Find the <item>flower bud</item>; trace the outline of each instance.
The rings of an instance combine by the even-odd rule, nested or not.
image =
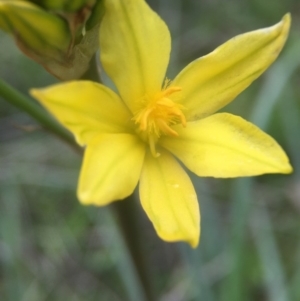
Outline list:
[[[98,29],[103,13],[102,0],[54,0],[16,1],[0,0],[0,28],[13,36],[22,52],[32,59],[43,65],[46,70],[55,76],[63,80],[67,80],[79,78],[88,68],[90,60],[98,47]]]
[[[38,7],[26,2],[18,1],[12,1],[10,2],[0,2],[0,12],[1,20],[4,25],[4,29],[8,32],[13,34],[19,43],[23,44],[35,52],[39,52],[41,49],[47,53],[49,51],[60,49],[67,49],[69,41],[68,26],[66,22],[59,17],[47,13]]]
[[[91,7],[98,1],[96,0],[33,0],[29,2],[32,2],[48,10],[52,10],[66,12],[75,12],[81,9],[86,6]]]

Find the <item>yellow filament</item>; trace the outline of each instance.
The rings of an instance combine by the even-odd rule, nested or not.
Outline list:
[[[138,126],[139,130],[145,138],[145,133],[153,156],[158,157],[159,155],[155,149],[155,145],[158,139],[162,134],[171,136],[175,137],[178,136],[177,132],[172,128],[172,124],[173,125],[181,123],[185,128],[186,124],[186,120],[185,116],[182,111],[184,108],[183,106],[175,102],[169,98],[173,94],[181,91],[181,87],[167,87],[168,82],[165,83],[164,89],[152,98],[150,99],[146,97],[144,99],[144,107],[135,115],[133,119]]]
[[[160,156],[160,152],[159,154],[156,150],[156,146],[155,148],[156,143],[154,138],[153,135],[149,135],[149,142],[150,150],[153,156],[156,158]]]

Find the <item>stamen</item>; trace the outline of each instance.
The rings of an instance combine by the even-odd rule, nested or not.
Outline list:
[[[148,109],[144,111],[143,112],[143,113],[139,115],[136,121],[140,123],[140,128],[143,132],[144,131],[147,129],[147,121],[149,116],[153,110],[153,108],[149,108],[151,109]]]
[[[164,120],[160,119],[158,119],[157,122],[159,127],[164,134],[172,136],[178,136],[178,133],[169,126]]]
[[[153,156],[156,158],[160,156],[160,153],[156,152],[155,143],[156,145],[153,135],[149,135],[149,142],[150,150]]]
[[[167,88],[163,91],[165,96],[168,96],[174,93],[174,92],[178,92],[182,90],[182,88],[178,87],[170,87],[168,88]]]
[[[144,106],[133,118],[133,119],[137,125],[143,139],[146,139],[149,144],[151,152],[154,157],[158,157],[160,155],[156,151],[155,144],[156,146],[157,141],[162,134],[171,136],[175,137],[179,135],[171,126],[181,123],[185,128],[186,124],[186,120],[185,116],[182,111],[184,108],[183,106],[175,102],[174,99],[168,98],[174,93],[180,92],[182,89],[179,87],[174,86],[169,88],[170,81],[166,79],[163,90],[158,93],[152,98],[145,97],[143,102]]]

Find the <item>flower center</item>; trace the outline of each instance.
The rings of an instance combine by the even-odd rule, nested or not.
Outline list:
[[[149,144],[153,156],[158,157],[159,153],[156,152],[155,145],[161,135],[167,135],[176,137],[178,134],[173,128],[172,130],[172,125],[181,123],[185,128],[186,124],[186,119],[182,111],[185,108],[181,105],[176,103],[169,98],[170,95],[181,91],[181,87],[166,87],[152,98],[145,97],[144,100],[145,103],[143,107],[133,118],[138,127],[139,132],[145,137]]]

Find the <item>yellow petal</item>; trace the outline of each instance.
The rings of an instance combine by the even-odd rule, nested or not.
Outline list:
[[[264,72],[277,57],[286,41],[290,25],[290,15],[286,13],[281,22],[271,27],[258,30],[237,36],[225,43],[209,54],[196,60],[183,69],[173,82],[174,86],[182,87],[182,93],[181,102],[186,108],[186,116],[188,120],[195,120],[210,115],[230,102]]]
[[[151,96],[160,91],[164,78],[169,59],[170,47],[170,35],[167,27],[157,14],[153,12],[144,0],[111,0],[105,2],[105,13],[100,28],[100,54],[102,63],[105,70],[117,87],[122,98],[133,112],[140,108],[139,104],[145,96]]]
[[[183,240],[191,244],[192,248],[198,246],[200,231],[200,217],[197,197],[190,179],[184,170],[171,154],[165,151],[160,151],[161,156],[157,158],[153,157],[150,152],[147,153],[144,166],[142,170],[140,185],[140,195],[141,203],[149,218],[152,222],[157,233],[162,239],[170,242]]]
[[[113,201],[123,199],[131,194],[134,190],[138,182],[144,158],[145,150],[145,145],[135,136],[127,134],[108,134],[98,136],[93,139],[86,149],[78,186],[78,198],[84,205],[92,204],[100,206],[105,205]]]
[[[95,135],[103,133],[122,133],[130,131],[131,117],[129,112],[120,99],[114,92],[103,85],[88,81],[74,81],[67,83],[54,85],[43,89],[33,89],[29,92],[40,102],[67,128],[74,134],[78,143],[82,145],[87,144]]]
[[[290,173],[292,170],[287,157],[282,149],[273,138],[268,135],[252,124],[237,116],[225,113],[219,113],[195,122],[189,122],[185,128],[175,126],[175,129],[180,136],[175,138],[167,137],[161,137],[161,144],[179,158],[188,168],[199,176],[228,177],[250,176],[268,173]]]

